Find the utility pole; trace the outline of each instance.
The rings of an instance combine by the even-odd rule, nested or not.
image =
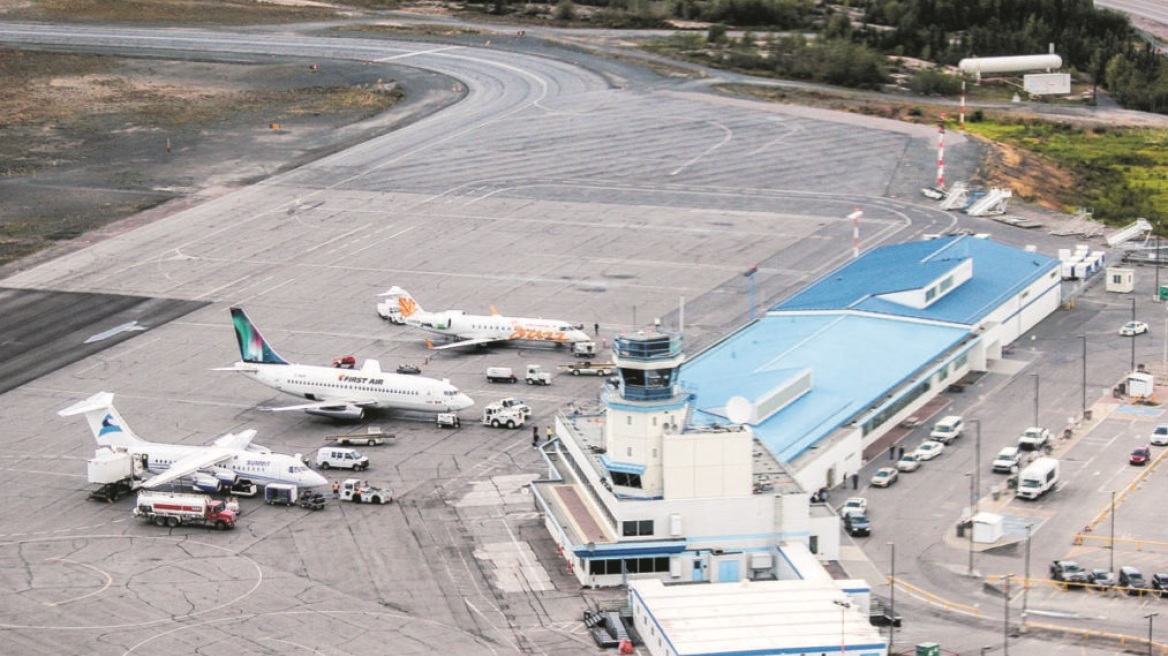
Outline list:
[[[1009,614],[1010,592],[1010,580],[1014,574],[1006,574],[1004,577],[1004,612],[1003,635],[1003,656],[1009,656]]]
[[[981,424],[980,419],[971,419],[970,423],[974,425],[975,433],[975,450],[974,483],[975,490],[974,499],[974,514],[976,515],[980,510],[980,493],[981,487],[980,483],[981,461]]]
[[[1115,510],[1116,512],[1115,501],[1116,494],[1113,490],[1111,493],[1110,518],[1110,530],[1109,551],[1110,555],[1109,562],[1109,571],[1115,573],[1114,562],[1114,555],[1115,551],[1114,547],[1115,533]]]
[[[968,574],[971,578],[974,574],[974,554],[973,540],[974,520],[973,522],[975,502],[973,485],[974,481],[973,474],[966,474],[970,481],[970,507],[967,531],[968,543]]]
[[[1130,372],[1134,372],[1136,369],[1135,346],[1135,336],[1133,335],[1130,340],[1131,341],[1130,348],[1131,357],[1130,362]],[[1134,294],[1131,299],[1132,310],[1131,311],[1131,321],[1136,322],[1136,299]]]
[[[1034,380],[1034,420],[1032,425],[1036,427],[1040,427],[1039,420],[1039,377],[1037,373],[1032,373],[1031,375]]]
[[[1087,400],[1087,340],[1085,334],[1080,335],[1082,342],[1082,394],[1081,405],[1082,415],[1086,420]],[[1165,334],[1168,335],[1168,329]]]
[[[890,549],[890,608],[891,620],[889,626],[889,641],[887,653],[894,654],[894,640],[896,624],[895,596],[896,580],[895,549],[895,543],[887,542]]]
[[[1024,567],[1024,586],[1022,603],[1021,620],[1022,631],[1024,631],[1026,626],[1028,605],[1028,593],[1030,586],[1031,541],[1033,524],[1026,524],[1026,537]]]

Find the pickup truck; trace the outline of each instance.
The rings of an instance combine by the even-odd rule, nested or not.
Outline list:
[[[1054,560],[1050,567],[1050,579],[1071,584],[1085,585],[1091,582],[1089,574],[1084,568],[1074,561],[1068,560]]]
[[[1048,429],[1037,427],[1028,427],[1018,439],[1018,448],[1025,450],[1037,450],[1041,449],[1049,443],[1051,434]]]

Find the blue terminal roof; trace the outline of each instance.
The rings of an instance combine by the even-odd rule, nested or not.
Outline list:
[[[968,335],[968,331],[960,327],[906,321],[852,313],[784,313],[764,317],[694,358],[680,369],[680,387],[694,395],[692,424],[728,423],[726,419],[709,411],[723,408],[732,396],[743,396],[752,401],[809,367],[812,371],[813,383],[811,391],[754,427],[756,437],[782,462],[789,462],[840,426],[845,420],[882,397],[924,365]]]
[[[797,294],[773,307],[772,311],[853,309],[878,313],[973,325],[1006,300],[1058,265],[1057,259],[970,236],[959,236],[906,243],[875,249],[833,271]],[[923,287],[966,259],[973,259],[973,277],[927,308],[917,309],[882,299],[878,295]]]
[[[968,337],[973,326],[1021,290],[1058,266],[1058,260],[974,237],[963,236],[907,243],[876,249],[848,263],[771,309],[770,313],[693,358],[680,369],[680,386],[693,394],[692,424],[726,423],[725,406],[730,397],[742,396],[753,402],[810,369],[812,380],[811,390],[753,427],[758,438],[781,462],[790,462],[864,409],[882,402],[897,386],[933,363],[946,351]],[[877,296],[926,287],[965,261],[972,259],[972,276],[927,307],[913,308]]]

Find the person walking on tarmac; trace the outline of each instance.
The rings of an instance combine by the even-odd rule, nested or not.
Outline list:
[[[332,484],[332,494],[334,499],[339,499],[339,482],[335,481]]]
[[[546,431],[546,438],[547,442],[550,442],[554,436],[553,426],[548,425]]]
[[[537,425],[533,425],[532,430],[532,447],[536,447],[538,445],[539,431]]]

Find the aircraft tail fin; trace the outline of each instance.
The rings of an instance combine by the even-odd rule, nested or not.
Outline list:
[[[136,435],[113,406],[113,393],[100,392],[57,413],[64,417],[84,414],[98,445],[109,447],[125,447],[145,442]]]
[[[267,342],[242,308],[231,308],[231,314],[243,362],[258,364],[289,364],[289,362],[282,358]]]
[[[407,318],[411,316],[425,312],[421,307],[406,290],[398,286],[394,286],[380,296],[392,297],[396,298],[399,311],[402,317]]]
[[[436,350],[436,348],[430,339],[426,338],[424,341],[427,346],[428,349],[432,350]]]

